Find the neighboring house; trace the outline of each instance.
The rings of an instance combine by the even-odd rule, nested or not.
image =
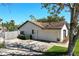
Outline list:
[[[26,33],[24,34],[32,35],[32,38],[35,39],[40,40],[53,41],[58,41],[63,42],[63,41],[68,35],[68,29],[66,25],[66,22],[62,21],[58,22],[50,22],[52,23],[44,22],[31,21],[27,21],[19,27],[19,29],[20,31]]]

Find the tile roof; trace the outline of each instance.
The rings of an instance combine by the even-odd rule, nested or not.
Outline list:
[[[35,24],[39,26],[44,29],[55,29],[62,28],[65,23],[64,21],[59,21],[61,22],[50,22],[52,23],[46,22],[32,22]]]
[[[41,27],[43,29],[61,29],[66,22],[65,21],[55,22],[50,22],[52,23],[47,22],[43,22],[31,21],[27,21],[18,28],[21,28],[25,23],[29,22],[36,25],[37,26]]]

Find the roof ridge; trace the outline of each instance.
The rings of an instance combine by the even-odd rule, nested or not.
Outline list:
[[[66,25],[66,22],[65,21],[53,22],[48,23],[50,22],[44,22],[32,21],[27,21],[18,28],[20,28],[21,27],[28,22],[29,22],[42,28],[47,29],[51,29],[58,28],[62,28],[65,23]]]

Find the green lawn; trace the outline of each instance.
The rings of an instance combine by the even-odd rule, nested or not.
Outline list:
[[[50,52],[66,52],[67,50],[67,48],[61,47],[59,46],[55,46],[47,50]]]
[[[43,54],[45,55],[49,56],[47,55],[52,56],[50,55],[55,56],[60,56],[68,54],[67,53],[67,48],[58,46],[54,46],[50,48],[49,48],[46,53]],[[79,40],[77,40],[75,48],[74,53],[75,56],[79,56]]]
[[[76,43],[75,50],[74,51],[74,55],[79,56],[79,38]]]
[[[68,54],[67,53],[67,48],[58,46],[54,46],[49,49],[47,51],[44,55],[55,56],[59,56]]]

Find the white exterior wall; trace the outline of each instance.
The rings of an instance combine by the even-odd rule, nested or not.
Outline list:
[[[58,30],[54,29],[50,30],[51,29],[47,30],[41,29],[41,28],[29,22],[24,25],[18,30],[23,31],[24,31],[25,34],[29,34],[30,35],[31,33],[34,39],[38,39],[52,41],[57,41],[57,38],[61,39],[60,42],[62,42],[64,38],[63,37],[63,30],[66,30],[66,37],[68,34],[68,30],[65,24],[62,28],[63,29],[56,29]],[[32,29],[34,30],[34,34],[32,34]]]
[[[23,31],[24,31],[25,34],[30,34],[28,35],[32,34],[32,29],[35,30],[41,30],[41,28],[29,22],[25,24],[18,30]]]
[[[61,42],[62,42],[64,38],[63,34],[63,30],[66,30],[66,36],[68,36],[68,30],[65,24],[64,25],[61,30]]]
[[[60,29],[56,30],[57,29],[52,30],[48,29],[50,30],[46,30],[42,29],[39,27],[29,22],[24,25],[18,30],[23,31],[24,31],[25,34],[29,34],[30,35],[31,33],[34,39],[36,39],[40,40],[38,39],[42,40],[53,41],[57,41],[57,38],[59,38],[60,40],[61,36],[60,38],[61,34],[61,30]],[[32,28],[34,30],[34,34],[32,34]]]

